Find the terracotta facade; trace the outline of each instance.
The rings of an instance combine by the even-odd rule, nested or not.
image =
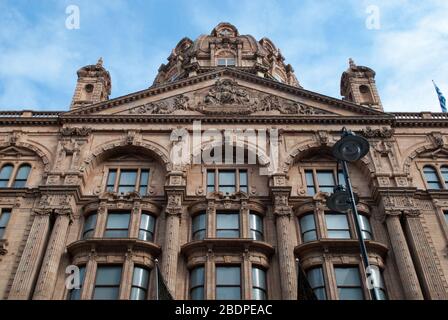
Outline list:
[[[349,214],[344,217],[347,227],[331,228],[333,218],[325,202],[329,185],[322,179],[337,176],[336,164],[330,149],[339,140],[342,126],[367,138],[370,143],[370,151],[366,157],[348,167],[359,201],[358,208],[370,226],[367,247],[371,264],[379,267],[388,299],[448,299],[448,125],[448,115],[439,113],[384,113],[372,69],[356,65],[352,60],[341,80],[342,99],[332,98],[303,89],[281,53],[269,39],[255,40],[252,36],[242,35],[229,23],[221,23],[208,35],[194,40],[182,39],[162,66],[152,86],[147,89],[109,100],[112,81],[101,60],[78,71],[78,81],[70,107],[60,112],[24,111],[0,111],[0,206],[4,223],[0,246],[0,299],[70,299],[71,292],[66,287],[66,267],[73,265],[84,268],[79,298],[92,299],[100,286],[97,269],[119,265],[121,277],[116,285],[117,299],[129,299],[137,290],[133,277],[137,266],[149,271],[149,279],[142,291],[146,299],[155,299],[155,263],[159,265],[168,287],[176,299],[190,299],[194,293],[206,299],[215,299],[225,285],[217,275],[225,266],[239,267],[239,279],[234,286],[242,299],[253,299],[258,293],[270,299],[297,299],[297,258],[307,272],[320,267],[326,299],[339,299],[344,289],[338,276],[341,269],[359,269],[359,286],[353,284],[366,300],[369,295],[362,270],[353,218]],[[268,143],[257,155],[255,164],[173,163],[173,150],[179,145],[172,133],[178,130],[193,135],[194,124],[200,122],[202,130],[267,130]],[[268,168],[272,161],[267,155],[275,145],[278,152],[278,166],[267,174],[259,168]],[[220,221],[232,213],[237,215],[237,227],[222,228]],[[110,216],[120,214],[128,220],[125,230],[115,227]],[[188,159],[211,149],[211,142],[203,141]],[[243,146],[247,155],[256,153],[256,146],[247,140]],[[257,269],[264,273],[266,284],[256,283]],[[197,284],[192,277],[192,272],[200,272],[205,278]],[[154,221],[154,228],[144,230],[142,221]],[[230,173],[234,183],[224,183],[224,173]],[[270,129],[278,129],[278,137],[272,138]],[[306,215],[313,228],[304,227]],[[124,174],[128,174],[132,183],[125,183]],[[261,221],[261,228],[255,228],[254,220]],[[23,165],[32,167],[27,176]],[[222,236],[236,231],[239,236]]]

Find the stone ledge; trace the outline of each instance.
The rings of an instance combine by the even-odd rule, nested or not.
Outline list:
[[[243,253],[247,251],[251,252],[255,252],[263,254],[267,256],[271,256],[275,251],[274,247],[266,242],[260,241],[256,241],[251,239],[231,238],[207,238],[203,240],[194,241],[184,244],[181,248],[181,253],[187,257],[194,253],[202,251],[205,253],[211,251],[214,253],[224,252],[227,253]]]

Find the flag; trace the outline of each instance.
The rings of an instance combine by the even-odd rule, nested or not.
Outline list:
[[[298,300],[318,300],[318,299],[313,290],[309,282],[305,272],[302,267],[298,259],[297,260],[297,280],[298,278],[297,286],[298,290],[297,295]]]
[[[174,300],[166,284],[158,265],[157,261],[155,265],[156,269],[156,300]]]
[[[447,110],[446,103],[446,99],[443,95],[441,91],[435,83],[433,80],[433,82],[434,86],[437,93],[440,104],[442,111],[442,112],[446,113],[448,112]]]

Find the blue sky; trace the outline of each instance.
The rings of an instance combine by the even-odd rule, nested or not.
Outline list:
[[[221,21],[233,23],[241,34],[252,34],[257,40],[267,36],[274,42],[294,69],[303,88],[339,98],[340,75],[346,69],[351,56],[357,64],[372,67],[377,73],[377,84],[386,111],[416,112],[423,111],[441,112],[431,80],[435,80],[448,97],[448,0],[290,0],[181,0],[177,1],[143,0],[0,0],[0,110],[68,110],[76,82],[76,71],[82,66],[95,63],[99,57],[103,57],[105,67],[110,71],[112,79],[112,98],[150,87],[160,65],[164,62],[180,39],[187,36],[194,40],[201,34],[208,34]],[[66,8],[70,5],[78,5],[80,12],[80,28],[71,30],[64,27],[67,17]],[[365,10],[373,5],[379,9],[380,29],[370,29],[365,26],[370,14]]]

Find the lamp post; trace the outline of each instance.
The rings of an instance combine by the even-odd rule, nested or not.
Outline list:
[[[345,212],[351,209],[353,216],[357,235],[359,242],[360,248],[365,274],[368,275],[368,272],[372,270],[369,263],[367,251],[359,220],[359,215],[357,209],[358,196],[353,193],[351,182],[348,171],[347,162],[351,162],[359,160],[367,154],[369,150],[369,143],[365,138],[358,136],[344,127],[342,130],[342,138],[333,146],[333,154],[342,164],[343,173],[346,187],[340,186],[338,180],[338,186],[334,188],[334,192],[327,200],[327,206],[331,209],[336,211]],[[378,300],[375,288],[371,288],[370,292],[372,300]],[[374,287],[376,282],[374,278]]]

